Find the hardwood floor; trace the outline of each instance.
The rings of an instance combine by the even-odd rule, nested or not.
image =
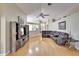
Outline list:
[[[24,46],[15,52],[13,52],[7,55],[10,56],[79,56],[79,51],[72,49],[62,46],[56,44],[52,39],[48,38],[42,38],[41,35],[39,35],[37,36],[29,39],[29,40]]]

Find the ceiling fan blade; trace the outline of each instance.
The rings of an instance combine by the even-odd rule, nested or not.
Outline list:
[[[43,13],[40,13],[36,18],[41,17],[39,16],[43,16]]]
[[[44,15],[42,14],[44,13],[40,13],[40,16]]]
[[[45,18],[44,16],[49,16],[49,14],[46,14],[40,13],[36,18],[40,17]]]
[[[46,17],[42,16],[40,17],[44,18]]]

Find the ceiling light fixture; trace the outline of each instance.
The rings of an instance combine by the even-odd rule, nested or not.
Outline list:
[[[51,6],[52,4],[53,3],[48,3],[48,6]]]

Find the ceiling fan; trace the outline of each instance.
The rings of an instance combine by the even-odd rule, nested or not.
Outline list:
[[[37,18],[40,17],[45,18],[45,16],[49,16],[49,14],[45,14],[41,13],[37,16]]]

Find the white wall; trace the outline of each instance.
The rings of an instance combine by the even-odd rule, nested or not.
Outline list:
[[[6,26],[5,28],[6,24],[5,16],[1,16],[1,55],[5,55],[6,51],[6,36],[5,31],[6,33]]]
[[[2,42],[1,44],[3,44],[4,41],[5,45],[4,43],[5,47],[5,52],[2,52],[6,54],[10,52],[10,21],[18,21],[18,17],[17,19],[18,16],[24,17],[24,24],[26,24],[27,18],[25,14],[15,5],[17,4],[1,4],[2,8],[1,18],[3,16],[4,16],[2,20],[3,20],[5,24],[4,23],[5,26],[2,25],[2,31],[0,31],[4,34],[0,34],[2,35],[1,38],[2,36],[1,40],[2,39],[1,43]],[[4,19],[5,17],[5,21]],[[4,32],[5,32],[6,33],[4,33]],[[5,35],[5,36],[4,37],[4,35]],[[4,39],[4,40],[3,41],[3,39]],[[4,49],[3,48],[3,50],[4,50]]]
[[[14,4],[7,4],[5,5],[6,7],[6,40],[7,38],[6,43],[6,53],[9,52],[10,48],[10,41],[9,43],[10,39],[10,21],[18,21],[18,20],[17,16],[21,16],[24,17],[24,24],[26,24],[26,19],[27,21],[26,17],[27,18],[19,8]],[[8,17],[7,15],[8,13]],[[7,34],[8,34],[8,35],[7,36]]]
[[[66,19],[64,18],[53,23],[52,24],[52,20],[51,23],[48,23],[51,25],[50,30],[57,31],[65,32],[70,33],[70,20],[71,20],[68,16]],[[66,30],[60,30],[58,26],[58,23],[63,21],[66,21]]]
[[[71,32],[72,36],[74,39],[79,40],[79,12],[75,13],[75,14],[71,16],[71,25],[70,23],[71,27]]]
[[[79,35],[78,37],[79,33],[79,26],[78,28],[79,22],[79,12],[78,12],[74,14],[73,14],[70,16],[62,19],[55,22],[53,22],[49,23],[50,27],[49,30],[57,31],[66,32],[70,34],[71,33],[73,38],[77,40],[79,40]],[[58,27],[58,23],[63,21],[66,21],[66,30],[59,30]]]
[[[50,20],[49,27],[50,25],[49,30],[58,31],[65,32],[71,34],[72,38],[76,40],[79,40],[79,12],[78,12],[74,14],[73,14],[70,16],[62,19],[55,22],[51,22]],[[63,21],[66,21],[66,30],[59,30],[58,27],[58,23]],[[79,43],[75,43],[76,50],[77,48],[79,51]]]

